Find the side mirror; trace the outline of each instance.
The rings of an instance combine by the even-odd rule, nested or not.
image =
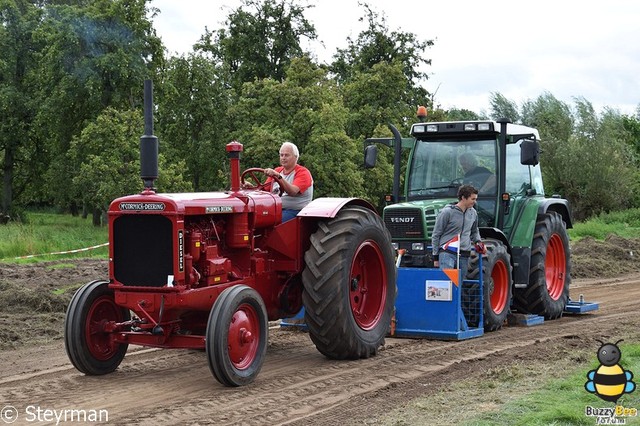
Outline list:
[[[539,163],[539,158],[540,148],[539,143],[535,140],[523,140],[520,147],[521,149],[521,164],[534,166]]]
[[[372,144],[365,147],[364,154],[364,165],[365,169],[369,169],[374,168],[377,160],[377,146]]]

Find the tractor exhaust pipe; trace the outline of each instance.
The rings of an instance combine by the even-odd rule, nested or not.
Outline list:
[[[240,154],[243,150],[243,145],[236,141],[232,141],[226,145],[226,150],[228,154],[228,158],[230,159],[231,185],[231,191],[236,192],[240,190]]]
[[[144,80],[144,134],[140,139],[140,156],[141,178],[143,181],[145,191],[155,191],[154,183],[158,176],[158,138],[153,135],[153,84],[151,80]]]

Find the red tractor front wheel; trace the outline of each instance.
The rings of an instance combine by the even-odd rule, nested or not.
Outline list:
[[[389,329],[396,296],[396,274],[390,236],[379,216],[365,208],[349,207],[340,211],[334,219],[320,223],[318,229],[311,237],[311,246],[305,255],[306,267],[302,276],[304,286],[303,299],[305,310],[305,322],[309,329],[311,339],[322,354],[332,359],[351,359],[366,358],[377,353]]]
[[[114,371],[124,358],[128,345],[113,342],[111,333],[107,331],[107,326],[127,321],[131,318],[128,310],[117,305],[114,298],[114,292],[108,288],[108,282],[99,280],[90,282],[79,289],[74,295],[67,310],[64,326],[65,333],[64,338],[66,352],[73,365],[81,372],[88,375],[103,375]]]
[[[268,340],[268,319],[264,302],[257,291],[245,285],[236,285],[223,291],[214,303],[209,318],[206,331],[206,351],[210,370],[219,382],[227,386],[240,386],[248,384],[254,381],[263,365],[266,353]]]

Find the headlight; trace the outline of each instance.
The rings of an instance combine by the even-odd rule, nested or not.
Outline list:
[[[414,125],[413,129],[413,133],[424,133],[425,131],[425,125]]]
[[[412,247],[411,245],[413,251],[423,251],[424,249],[424,243],[420,242],[416,243],[412,243]]]
[[[392,247],[394,250],[398,250],[399,245],[397,244],[399,243],[394,243],[396,242],[392,243]]]
[[[430,125],[427,125],[426,127],[426,131],[429,132],[437,132],[438,130],[438,126],[434,124]]]
[[[488,123],[479,123],[478,126],[478,130],[481,131],[486,131],[490,130],[490,124]]]
[[[464,130],[467,131],[472,131],[476,130],[476,124],[474,123],[465,123],[464,126]]]

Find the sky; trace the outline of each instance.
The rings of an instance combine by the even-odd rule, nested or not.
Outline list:
[[[420,41],[433,40],[435,44],[426,50],[425,57],[433,62],[423,70],[430,76],[423,85],[434,97],[435,103],[445,109],[457,108],[487,113],[492,93],[500,93],[518,105],[548,93],[572,106],[575,98],[585,98],[599,112],[608,107],[633,116],[640,102],[640,2],[633,0],[541,0],[524,2],[504,0],[459,1],[366,0],[373,10],[386,17],[388,30],[414,33]],[[170,54],[188,53],[207,27],[210,31],[222,28],[229,12],[241,5],[240,0],[153,0],[150,5],[161,10],[153,20],[156,30]],[[358,20],[365,15],[357,0],[300,0],[296,4],[314,5],[304,15],[316,28],[319,41],[304,44],[320,62],[329,63],[337,48],[347,48],[347,36],[355,40],[366,25]]]

